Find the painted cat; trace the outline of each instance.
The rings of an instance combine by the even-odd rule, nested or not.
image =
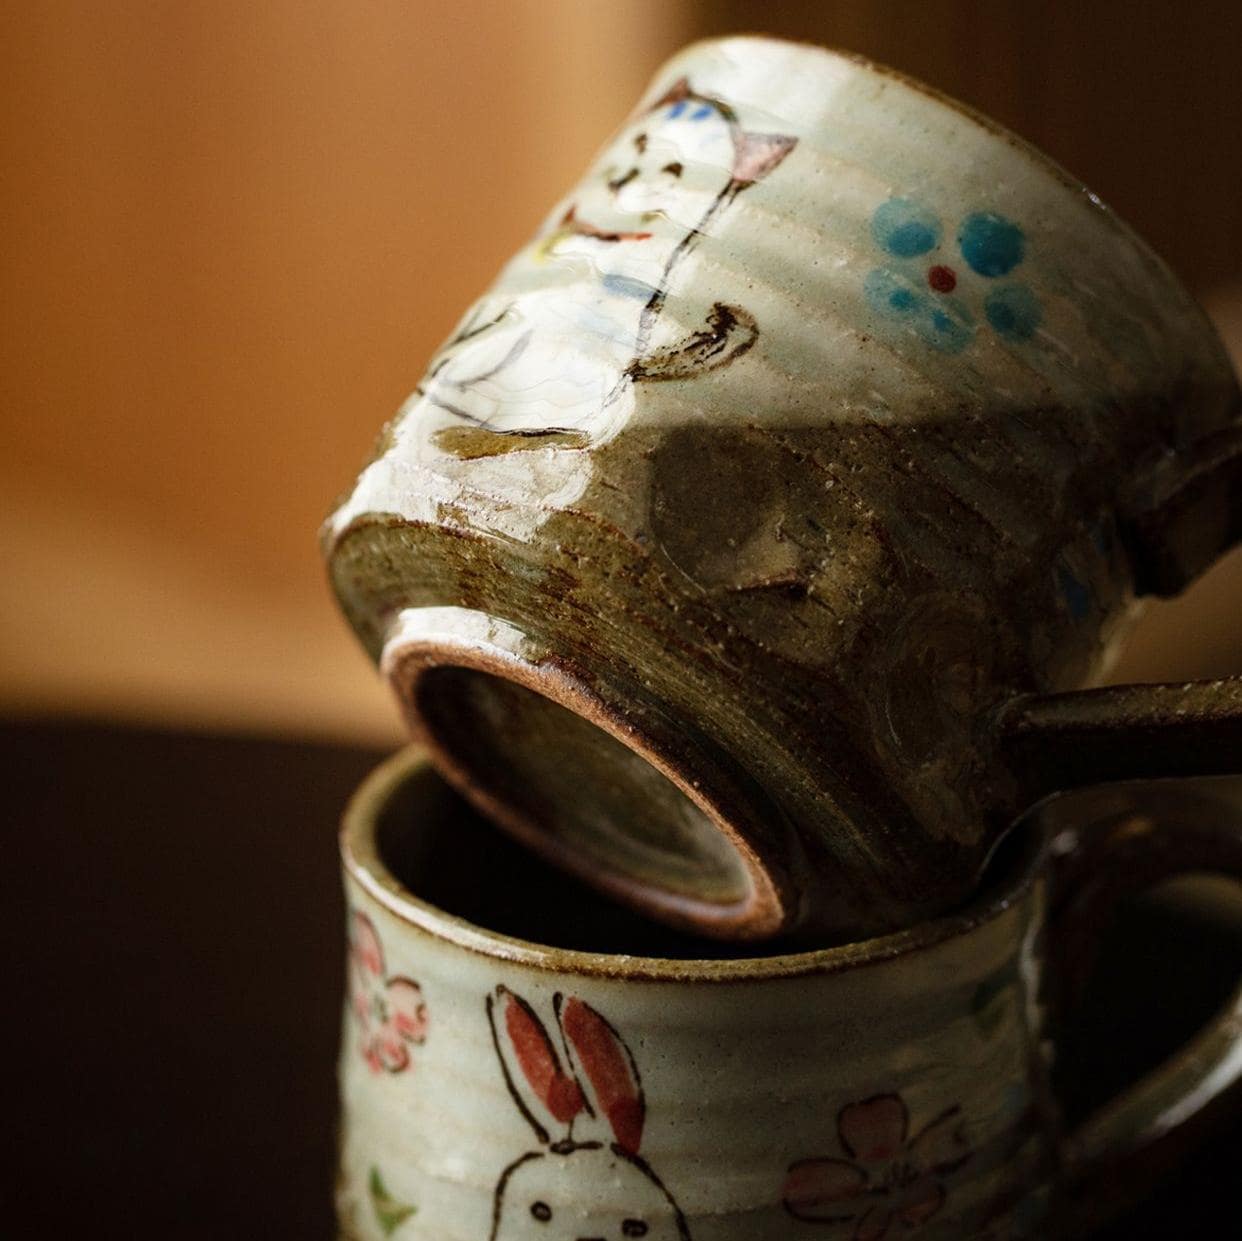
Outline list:
[[[698,241],[740,194],[776,168],[796,145],[795,137],[745,131],[727,103],[698,93],[683,78],[621,131],[568,207],[562,208],[545,234],[506,267],[493,291],[477,302],[433,360],[411,411],[511,436],[581,436],[598,443],[626,421],[632,384],[685,377],[728,364],[753,344],[759,328],[741,307],[715,302],[699,324],[664,322],[670,280]]]

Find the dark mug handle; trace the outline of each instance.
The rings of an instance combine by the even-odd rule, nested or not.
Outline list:
[[[1074,807],[1076,824],[1057,830],[1052,842],[1054,864],[1049,925],[1049,958],[1053,1008],[1064,1016],[1087,985],[1102,928],[1112,919],[1119,899],[1183,874],[1212,872],[1242,880],[1242,809],[1207,795],[1158,787],[1140,790],[1098,790],[1087,807]],[[1083,1237],[1127,1204],[1135,1190],[1201,1140],[1224,1118],[1242,1112],[1242,983],[1217,1015],[1171,1058],[1088,1117],[1062,1140],[1054,1210],[1057,1238]]]
[[[1001,758],[1018,783],[1019,805],[1030,806],[1052,793],[1110,781],[1242,773],[1242,677],[1210,681],[1126,686],[1021,696],[1005,704],[997,720]],[[1201,440],[1192,457],[1169,454],[1167,486],[1159,469],[1145,473],[1143,494],[1120,499],[1118,531],[1134,573],[1136,595],[1166,597],[1178,594],[1225,551],[1242,541],[1242,426],[1233,424]]]
[[[1054,793],[1110,782],[1183,777],[1242,774],[1242,678],[1172,684],[1129,685],[1019,697],[1006,705],[998,721],[1003,763],[1017,781],[1019,805],[1032,805]]]

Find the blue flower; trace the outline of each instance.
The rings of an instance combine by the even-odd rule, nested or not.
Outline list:
[[[910,199],[896,198],[887,201],[875,211],[872,221],[873,236],[882,249],[897,257],[906,258],[919,256],[935,248],[941,242],[941,228],[939,220],[931,211]]]
[[[942,246],[943,226],[934,212],[914,199],[896,196],[881,204],[872,215],[871,232],[874,240],[897,264],[872,270],[865,279],[864,294],[875,313],[905,325],[925,343],[941,352],[958,353],[973,339],[976,329],[974,316],[955,293],[959,284],[956,271],[942,262],[924,268],[925,257]],[[1026,257],[1026,236],[1019,225],[994,211],[976,211],[965,216],[956,235],[957,248],[966,267],[988,281],[1009,275]],[[1003,340],[1017,344],[1032,339],[1042,322],[1042,306],[1033,291],[1023,283],[1007,283],[991,289],[983,299],[982,314],[988,325]]]
[[[884,268],[876,268],[867,276],[864,288],[868,303],[881,314],[903,321],[927,344],[943,352],[956,353],[963,349],[974,336],[974,324],[969,312],[958,302],[939,299],[904,276]]]
[[[1025,239],[1021,229],[1006,218],[993,212],[977,212],[966,217],[958,233],[958,245],[963,258],[974,271],[985,277],[997,277],[1007,274],[1023,260],[1025,249]]]
[[[987,296],[984,303],[984,313],[991,327],[1003,338],[1015,341],[1024,341],[1031,338],[1042,321],[1042,307],[1033,292],[1026,285],[1014,284],[996,289]]]

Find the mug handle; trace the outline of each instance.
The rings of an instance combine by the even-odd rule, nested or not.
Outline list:
[[[1212,681],[1127,685],[1017,697],[1004,706],[997,721],[1001,762],[1017,782],[1018,806],[1031,806],[1055,793],[1110,782],[1186,777],[1242,774],[1242,677],[1233,677]]]
[[[1210,681],[1126,686],[1020,696],[1003,705],[996,720],[999,756],[1017,782],[1020,806],[1030,806],[1052,793],[1109,781],[1242,773],[1242,677]],[[1134,591],[1137,596],[1169,597],[1180,593],[1221,554],[1242,541],[1242,425],[1235,421],[1200,440],[1193,453],[1169,454],[1161,466],[1145,473],[1141,494],[1119,498],[1118,534],[1134,573]]]
[[[1213,872],[1242,880],[1242,811],[1213,797],[1166,788],[1143,789],[1141,793],[1100,789],[1095,796],[1095,810],[1078,826],[1067,826],[1055,834],[1051,845],[1054,861],[1049,930],[1053,1006],[1063,1012],[1086,987],[1102,929],[1111,920],[1120,899],[1186,873]],[[1061,1141],[1055,1213],[1058,1239],[1085,1236],[1127,1204],[1126,1188],[1146,1184],[1160,1169],[1174,1163],[1226,1116],[1242,1110],[1242,983],[1217,1015],[1171,1058],[1097,1110]]]

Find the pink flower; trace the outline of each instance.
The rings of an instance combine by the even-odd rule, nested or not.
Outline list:
[[[354,910],[350,919],[349,958],[350,1006],[358,1025],[361,1054],[373,1072],[399,1073],[409,1067],[411,1060],[408,1044],[423,1044],[427,1035],[428,1019],[421,988],[417,982],[401,976],[386,977],[383,949],[371,920],[362,911]]]
[[[848,1158],[821,1157],[798,1160],[789,1167],[783,1187],[783,1202],[788,1212],[800,1221],[829,1224],[853,1224],[852,1241],[882,1241],[915,1233],[944,1207],[948,1195],[943,1179],[971,1157],[960,1123],[960,1106],[947,1109],[910,1138],[908,1109],[899,1094],[883,1094],[844,1107],[837,1117],[837,1133],[840,1146]]]

